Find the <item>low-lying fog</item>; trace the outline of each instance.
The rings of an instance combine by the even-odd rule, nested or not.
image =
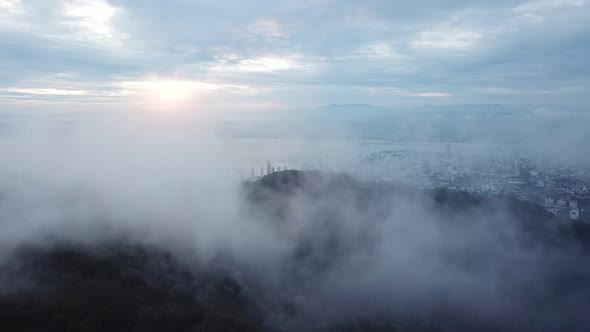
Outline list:
[[[451,330],[455,329],[581,331],[590,326],[586,313],[590,310],[590,267],[584,245],[556,228],[562,227],[541,209],[508,198],[478,197],[450,193],[448,201],[435,193],[387,184],[365,184],[343,174],[282,172],[252,184],[242,183],[235,156],[249,154],[215,135],[216,127],[204,117],[162,113],[100,118],[75,125],[48,124],[44,119],[26,121],[0,140],[0,241],[3,263],[10,265],[14,251],[23,246],[49,247],[61,242],[95,245],[118,238],[171,251],[189,268],[222,265],[262,307],[261,327],[270,330],[328,330],[354,319],[377,322],[387,329],[411,330],[414,323],[424,330]],[[359,145],[349,140],[327,141],[312,145],[313,140],[294,140],[284,147],[293,159],[295,154],[345,157],[359,153]],[[271,151],[258,146],[261,162],[275,155],[285,155],[280,142],[274,141]],[[12,282],[0,291],[8,295],[20,289]]]

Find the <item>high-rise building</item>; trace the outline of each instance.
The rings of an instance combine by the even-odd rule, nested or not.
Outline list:
[[[266,164],[267,171],[266,175],[267,173],[267,175],[271,173],[271,162],[269,161],[267,161],[267,166]]]
[[[514,175],[516,176],[520,176],[520,163],[518,157],[516,160],[515,158],[514,167]]]
[[[251,178],[254,178],[255,176],[255,168],[253,165],[251,168]]]
[[[260,175],[261,177],[264,176],[264,167],[261,166],[260,169]]]

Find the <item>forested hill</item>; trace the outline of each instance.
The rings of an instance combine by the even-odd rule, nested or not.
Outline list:
[[[388,183],[363,183],[347,175],[283,170],[241,187],[245,208],[235,226],[256,225],[261,231],[258,239],[274,245],[264,256],[240,255],[249,249],[245,244],[233,245],[206,259],[189,243],[159,244],[134,240],[128,234],[92,241],[55,240],[49,243],[25,243],[2,261],[0,272],[0,331],[390,331],[589,331],[590,293],[589,229],[587,225],[559,221],[538,206],[505,196],[477,196],[445,190],[426,191]]]

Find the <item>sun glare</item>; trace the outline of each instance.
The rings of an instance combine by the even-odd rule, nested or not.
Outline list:
[[[142,102],[153,108],[161,109],[180,106],[192,100],[201,95],[207,91],[214,90],[218,87],[213,84],[188,80],[168,79],[151,79],[143,81],[124,82],[123,86],[133,94],[138,96]]]

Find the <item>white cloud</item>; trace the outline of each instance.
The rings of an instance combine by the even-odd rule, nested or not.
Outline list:
[[[359,49],[359,53],[373,57],[394,58],[401,58],[404,56],[395,50],[393,45],[388,42],[383,41],[372,43]]]
[[[124,18],[125,10],[121,7],[115,7],[105,0],[44,0],[44,6],[35,6],[35,1],[27,2],[20,0],[0,0],[0,29],[12,33],[16,32],[20,36],[28,36],[50,42],[52,46],[58,46],[65,49],[74,46],[79,49],[81,43],[106,50],[116,50],[122,53],[128,53],[130,48],[126,35],[116,25],[117,19]]]
[[[5,89],[0,89],[2,91],[11,93],[26,94],[36,95],[55,96],[74,96],[87,95],[89,91],[77,90],[60,89],[46,88],[7,88]]]
[[[443,26],[432,29],[421,31],[411,43],[414,48],[421,49],[430,49],[453,50],[464,51],[476,48],[483,37],[483,34],[479,31],[473,28],[467,27],[447,27]]]
[[[96,96],[124,99],[157,90],[173,99],[192,94],[233,94],[235,99],[268,98],[273,102],[299,102],[305,98],[338,103],[340,98],[379,103],[396,102],[400,96],[413,102],[422,98],[432,98],[432,102],[448,102],[446,91],[470,91],[471,99],[503,97],[507,100],[533,98],[542,95],[528,96],[530,88],[564,94],[555,90],[561,85],[587,85],[587,78],[582,68],[589,51],[583,41],[587,28],[589,0],[523,0],[500,4],[478,3],[449,6],[444,2],[430,2],[431,11],[425,11],[419,4],[354,4],[328,0],[319,5],[313,1],[290,1],[278,5],[254,1],[253,5],[237,10],[220,10],[225,3],[204,1],[196,4],[190,1],[152,2],[119,0],[0,0],[0,31],[5,38],[0,43],[0,68],[10,80],[0,87],[28,87],[31,99],[40,100],[42,94],[68,94],[70,90],[89,91],[83,100]],[[143,75],[154,72],[171,74],[174,78],[156,78],[157,83]],[[11,97],[24,99],[28,96],[13,91]],[[347,87],[354,87],[357,96],[350,97]],[[380,93],[381,89],[397,90],[396,94]],[[502,87],[507,85],[514,90],[482,87]],[[66,73],[55,77],[46,77],[59,72]]]
[[[529,23],[540,23],[545,22],[547,17],[554,16],[565,10],[581,7],[587,4],[587,0],[542,0],[538,1],[530,1],[514,7],[513,11],[517,13],[518,17],[523,21]]]
[[[482,89],[482,92],[492,94],[516,95],[524,93],[523,92],[519,90],[507,88],[499,87],[488,87],[490,88],[486,88]]]
[[[490,94],[507,95],[516,95],[537,94],[546,94],[550,93],[549,91],[537,90],[525,90],[509,88],[501,87],[491,87],[487,88],[481,89],[482,92]]]
[[[88,41],[94,42],[102,46],[106,46],[115,48],[119,48],[123,46],[123,33],[117,29],[114,23],[116,16],[122,14],[123,9],[110,5],[106,0],[70,0],[64,3],[63,19],[62,23],[71,28],[72,33],[71,37]]]
[[[449,93],[439,92],[427,92],[423,93],[420,93],[413,95],[418,97],[435,98],[445,98],[452,97],[453,95]]]
[[[20,0],[0,0],[0,15],[20,12],[22,7],[22,4]]]
[[[258,20],[252,24],[246,29],[246,33],[251,36],[261,36],[265,38],[272,39],[284,38],[288,37],[288,33],[284,31],[282,24],[278,21],[273,19],[262,19]]]
[[[355,11],[354,14],[349,17],[347,17],[347,21],[351,24],[357,26],[364,27],[375,30],[382,30],[387,29],[389,25],[387,21],[382,19],[376,12],[367,8],[362,8]]]
[[[569,7],[578,7],[583,6],[588,2],[585,0],[541,0],[539,1],[532,1],[516,6],[514,10],[518,12],[541,13],[545,13],[557,9]]]
[[[259,57],[242,59],[235,61],[232,59],[221,59],[218,64],[212,67],[210,70],[222,72],[242,72],[249,73],[247,72],[270,73],[280,71],[294,70],[304,68],[304,65],[299,62],[295,56],[279,57],[281,56],[263,56]]]
[[[24,13],[23,6],[21,0],[0,0],[0,27],[7,25],[14,25]]]
[[[142,90],[154,92],[159,92],[173,94],[186,94],[191,93],[197,90],[213,90],[219,88],[219,86],[214,84],[189,80],[179,79],[168,79],[155,78],[151,79],[134,81],[124,81],[119,84],[122,88],[133,90]]]

